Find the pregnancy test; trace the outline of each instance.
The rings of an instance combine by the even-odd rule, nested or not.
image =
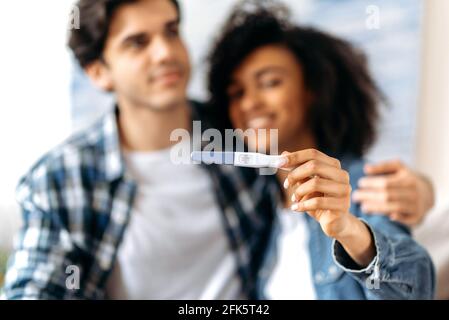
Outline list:
[[[232,165],[241,167],[260,168],[278,168],[284,163],[285,159],[284,157],[277,155],[268,155],[260,153],[248,152],[229,152],[207,151],[196,151],[191,153],[191,159],[196,162],[208,164],[219,164]]]

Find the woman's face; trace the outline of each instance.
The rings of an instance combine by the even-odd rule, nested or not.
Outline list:
[[[231,83],[227,90],[230,103],[230,118],[234,128],[244,130],[255,129],[256,135],[245,135],[245,140],[252,151],[264,151],[273,153],[269,144],[277,141],[270,141],[269,129],[278,129],[278,151],[290,151],[300,145],[303,134],[308,134],[309,128],[306,122],[306,113],[310,98],[304,86],[303,75],[301,66],[291,51],[283,46],[273,45],[266,45],[255,50],[232,72]],[[257,129],[267,129],[267,133],[257,132]]]

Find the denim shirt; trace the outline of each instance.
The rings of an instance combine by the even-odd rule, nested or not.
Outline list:
[[[309,240],[308,244],[311,264],[312,277],[317,299],[348,299],[355,300],[378,299],[433,299],[435,288],[435,273],[433,264],[427,251],[413,240],[409,229],[403,225],[392,221],[384,215],[366,215],[361,210],[360,205],[351,201],[350,212],[364,222],[370,230],[374,238],[376,255],[367,267],[361,268],[355,263],[338,242],[326,236],[322,230],[320,224],[309,215],[305,214],[309,233]],[[363,171],[364,161],[350,156],[340,157],[342,167],[350,174],[351,189],[356,190],[358,180],[364,175]],[[275,224],[275,232],[273,236],[271,250],[267,257],[265,270],[271,270],[276,260],[276,240],[280,230],[278,220]],[[266,283],[260,283],[259,289],[264,290]]]

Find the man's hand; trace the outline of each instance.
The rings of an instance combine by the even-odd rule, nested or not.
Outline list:
[[[292,190],[292,211],[306,212],[318,222],[326,235],[339,241],[351,257],[361,266],[366,266],[375,257],[375,251],[371,234],[365,224],[352,215],[349,211],[351,200],[351,186],[348,172],[342,169],[339,160],[328,156],[314,149],[309,149],[291,153],[283,153],[286,163],[281,167],[294,169],[288,175],[283,188]]]
[[[400,160],[393,160],[365,166],[364,171],[367,176],[359,180],[358,185],[360,188],[353,193],[353,200],[361,204],[362,211],[368,214],[384,214],[388,216],[393,220],[398,221],[409,226],[414,226],[420,223],[434,204],[434,194],[432,183],[425,177],[413,171],[405,165]]]

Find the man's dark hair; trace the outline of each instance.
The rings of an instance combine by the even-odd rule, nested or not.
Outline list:
[[[68,44],[73,53],[81,66],[84,67],[96,60],[101,58],[110,27],[113,14],[119,7],[125,4],[135,3],[140,0],[79,0],[76,5],[79,10],[80,22],[80,27],[71,29],[69,36]],[[179,5],[177,0],[167,0],[174,4],[178,13],[179,21],[181,17]]]
[[[212,49],[209,58],[209,69],[208,80],[211,103],[217,118],[219,129],[232,128],[228,113],[229,103],[227,89],[230,84],[232,74],[248,55],[261,46],[274,44],[286,47],[293,53],[302,67],[305,87],[313,96],[307,119],[320,150],[333,155],[351,154],[357,156],[362,156],[375,140],[378,115],[377,107],[384,99],[368,71],[365,56],[346,41],[311,28],[292,25],[289,21],[289,12],[287,8],[277,3],[261,0],[244,2],[236,7],[225,24],[224,31]],[[244,8],[248,3],[253,5],[251,12]]]

